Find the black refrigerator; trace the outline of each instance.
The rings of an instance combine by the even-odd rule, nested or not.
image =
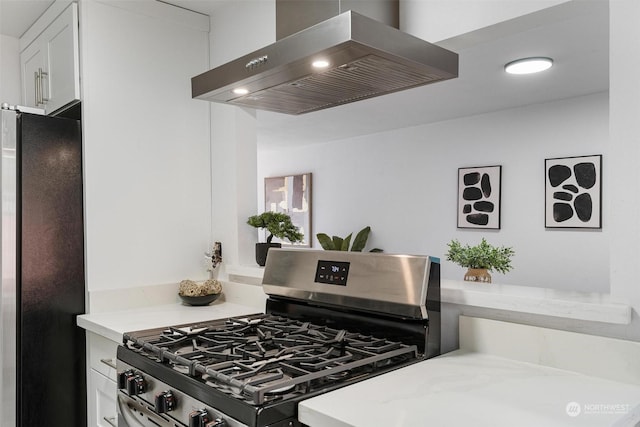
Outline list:
[[[78,120],[24,113],[11,109],[1,109],[1,198],[2,220],[0,235],[2,240],[1,261],[1,329],[1,426],[6,427],[27,427],[40,426],[69,427],[86,425],[85,331],[76,326],[76,316],[85,312],[85,280],[81,126]]]

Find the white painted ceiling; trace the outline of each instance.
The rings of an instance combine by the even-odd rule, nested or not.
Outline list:
[[[609,90],[609,33],[608,0],[570,2],[437,43],[460,54],[460,78],[299,116],[294,116],[258,111],[258,141],[262,149],[267,148],[322,142],[445,120],[449,119],[584,95]],[[0,33],[19,37],[53,1],[47,0],[0,0]],[[526,56],[546,56],[554,58],[555,66],[545,73],[526,76],[511,76],[503,72],[504,63]],[[167,2],[209,15],[228,0],[172,0]]]
[[[460,65],[458,78],[299,116],[290,116],[277,113],[257,111],[259,146],[265,149],[335,140],[473,115],[589,94],[609,90],[609,30],[608,1],[575,1],[437,43],[459,53]],[[507,75],[503,70],[504,63],[527,56],[546,56],[554,59],[555,65],[545,73],[522,76]]]

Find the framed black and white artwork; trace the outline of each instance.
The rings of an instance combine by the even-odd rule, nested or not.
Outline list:
[[[599,229],[602,225],[602,186],[601,181],[602,155],[557,158],[545,159],[545,228],[584,228]]]
[[[295,244],[295,246],[299,246],[310,247],[312,239],[311,220],[311,173],[292,175],[276,177],[268,177],[264,179],[265,189],[265,211],[269,211],[285,213],[291,217],[292,223],[296,226],[304,236],[303,241]],[[278,242],[284,245],[291,245],[290,241],[274,238],[273,243]]]
[[[457,228],[500,229],[501,185],[501,166],[485,166],[481,167],[458,168],[458,211]]]

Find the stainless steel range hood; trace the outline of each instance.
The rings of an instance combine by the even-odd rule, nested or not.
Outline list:
[[[268,46],[192,78],[192,98],[296,115],[319,110],[457,77],[458,73],[458,55],[387,25],[352,11],[347,11],[296,33],[283,38]],[[325,69],[312,67],[313,61],[325,61],[329,64]]]

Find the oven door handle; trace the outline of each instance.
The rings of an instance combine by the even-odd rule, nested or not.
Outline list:
[[[136,417],[131,414],[131,410],[122,399],[118,396],[117,400],[119,417],[118,422],[118,427],[145,427]],[[124,425],[122,425],[121,421],[124,421]]]

